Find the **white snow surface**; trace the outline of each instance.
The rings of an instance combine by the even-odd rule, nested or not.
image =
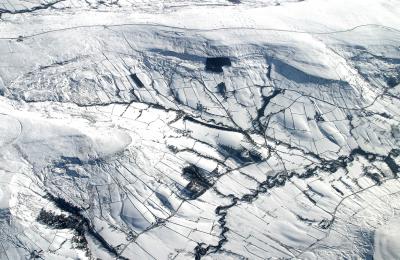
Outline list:
[[[388,260],[393,259],[400,259],[400,243],[398,238],[400,230],[400,223],[398,218],[396,218],[391,220],[387,223],[379,228],[376,232],[374,239],[374,259],[381,260],[386,259]]]
[[[400,171],[400,5],[398,0],[159,0],[0,0],[0,259],[333,259],[399,259]],[[209,69],[210,58],[223,58],[225,63]]]

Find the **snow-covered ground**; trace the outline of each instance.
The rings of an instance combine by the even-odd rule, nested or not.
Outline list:
[[[38,0],[32,1],[8,0],[0,3],[0,259],[267,259],[398,259],[400,184],[398,177],[400,170],[400,5],[397,0],[240,0],[175,0],[156,1],[146,0]]]
[[[391,220],[386,224],[379,228],[376,232],[374,239],[374,259],[380,260],[387,259],[396,259],[400,258],[400,244],[398,238],[400,230],[400,223],[398,218],[396,218]]]

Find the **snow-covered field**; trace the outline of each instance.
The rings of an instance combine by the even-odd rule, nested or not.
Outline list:
[[[209,0],[205,1],[193,0],[7,0],[0,3],[0,259],[329,259],[400,259],[399,234],[400,192],[400,5],[398,0]]]

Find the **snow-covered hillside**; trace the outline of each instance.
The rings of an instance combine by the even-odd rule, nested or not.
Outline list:
[[[400,167],[400,6],[399,0],[163,0],[7,0],[0,3],[0,259],[337,259],[399,259]]]

